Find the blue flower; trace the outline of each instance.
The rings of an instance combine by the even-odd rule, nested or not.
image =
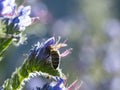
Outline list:
[[[15,0],[0,0],[0,17],[7,17],[8,18],[14,16],[16,9],[16,5]]]
[[[20,30],[25,30],[26,27],[32,24],[32,18],[30,16],[31,11],[31,7],[29,6],[23,7],[25,6],[20,6],[18,9],[18,16],[11,20],[12,24],[13,22],[15,27],[17,26],[19,29]]]
[[[31,52],[30,55],[31,56],[32,56],[36,59],[42,60],[46,60],[50,55],[50,54],[47,49],[47,47],[48,47],[55,44],[55,39],[56,38],[52,37],[50,38],[46,41],[40,44],[40,42],[38,42],[30,52]]]
[[[21,5],[18,9],[19,16],[26,15],[30,15],[31,11],[31,6],[25,6],[27,7],[22,6]]]
[[[39,20],[39,18],[37,17],[32,17],[34,18],[30,17],[31,10],[31,6],[25,6],[21,5],[20,8],[19,6],[17,10],[17,4],[16,6],[15,0],[0,0],[0,17],[2,17],[2,19],[6,20],[7,18],[8,22],[8,26],[9,25],[13,24],[13,27],[16,29],[18,29],[18,31],[24,31],[27,26],[29,26]]]
[[[56,77],[57,81],[57,83],[56,84],[52,83],[50,85],[48,90],[65,90],[64,80],[62,78],[58,77]]]
[[[58,81],[54,82],[54,81],[49,84],[48,83],[44,85],[42,89],[40,90],[66,90],[64,83],[64,79],[60,78],[61,77],[56,77],[56,80]],[[39,89],[38,88],[38,90],[39,90]]]

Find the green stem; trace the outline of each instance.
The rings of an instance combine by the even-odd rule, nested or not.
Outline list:
[[[0,62],[2,60],[2,56],[7,49],[11,44],[12,42],[12,38],[5,39],[1,38],[0,39]]]
[[[51,67],[51,63],[47,63],[46,61],[48,60],[40,61],[39,59],[39,61],[32,58],[28,58],[23,64],[22,66],[17,69],[16,70],[12,75],[10,79],[6,80],[4,84],[3,85],[4,90],[21,90],[21,84],[27,77],[28,79],[29,74],[36,71],[39,72],[40,71],[44,73],[47,73],[53,76],[57,76],[64,77],[64,74],[60,71],[62,70],[58,69],[56,70]]]
[[[12,38],[5,39],[1,38],[0,39],[0,58],[3,54],[11,44],[12,42]]]

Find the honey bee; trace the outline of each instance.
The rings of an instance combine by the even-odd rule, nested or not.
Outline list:
[[[60,63],[61,57],[65,57],[66,56],[70,53],[71,53],[72,48],[71,50],[71,48],[67,50],[61,54],[60,53],[59,49],[63,47],[66,47],[67,45],[65,42],[65,40],[63,43],[59,43],[60,39],[60,36],[57,41],[54,45],[52,45],[47,48],[49,52],[51,60],[51,64],[54,69],[57,69],[58,68]]]

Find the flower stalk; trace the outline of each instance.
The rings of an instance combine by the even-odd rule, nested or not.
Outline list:
[[[50,75],[63,77],[64,75],[61,71],[60,69],[56,70],[53,69],[50,64],[46,64],[46,62],[32,62],[36,60],[30,59],[28,59],[30,60],[26,60],[24,64],[20,67],[17,69],[16,70],[12,75],[10,79],[6,80],[4,84],[3,85],[4,90],[21,90],[22,87],[21,84],[27,77],[28,79],[29,73],[31,73],[35,71],[39,71],[49,73]]]
[[[15,0],[0,0],[0,58],[1,58],[3,54],[11,44],[12,43],[18,46],[18,45],[23,44],[23,42],[28,38],[24,37],[26,35],[23,35],[23,33],[26,28],[27,27],[31,25],[33,24],[31,23],[35,23],[35,22],[40,19],[37,17],[30,17],[31,11],[31,6],[24,6],[22,5],[17,8],[17,3],[16,5]]]
[[[30,53],[28,57],[22,65],[17,69],[16,70],[12,75],[10,79],[6,80],[3,85],[3,89],[6,90],[21,90],[21,84],[27,77],[28,79],[29,74],[36,71],[38,72],[40,71],[44,73],[48,73],[49,75],[56,76],[63,78],[65,78],[65,75],[64,75],[59,67],[56,69],[55,70],[52,66],[51,58],[49,57],[51,57],[48,50],[46,49],[50,46],[55,45],[55,40],[53,36],[52,38],[51,38],[46,41],[42,43],[41,44],[41,45],[38,44],[33,47],[34,48],[30,50]]]

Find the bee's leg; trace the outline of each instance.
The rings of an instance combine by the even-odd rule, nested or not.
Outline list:
[[[66,47],[67,46],[66,41],[68,40],[64,40],[63,43],[59,43],[56,47],[58,48],[56,49],[59,49],[63,47]]]
[[[63,47],[66,47],[67,46],[66,41],[67,43],[67,39],[62,42],[64,43],[59,43],[57,46],[59,47],[56,49],[59,49]]]
[[[62,57],[64,57],[71,53],[72,48],[68,49],[61,54],[59,55]]]

